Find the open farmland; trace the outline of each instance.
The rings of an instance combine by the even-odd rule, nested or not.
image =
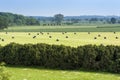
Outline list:
[[[0,61],[0,80],[120,80],[120,9],[119,11],[120,4],[120,0],[112,1],[114,0],[10,0],[1,0],[0,3]]]
[[[111,28],[98,28],[95,26],[89,26],[84,27],[80,26],[76,26],[75,29],[73,26],[65,27],[55,27],[49,26],[51,27],[46,26],[46,27],[35,26],[28,27],[28,26],[26,27],[9,27],[8,29],[2,30],[1,29],[0,36],[0,43],[3,47],[4,46],[12,42],[18,43],[21,44],[27,44],[29,43],[34,44],[41,43],[52,44],[69,46],[76,47],[82,45],[92,44],[93,45],[101,45],[99,44],[108,45],[120,45],[120,33],[118,30],[120,29],[119,27]],[[7,67],[8,72],[11,74],[10,80],[120,80],[119,74],[100,72],[92,72],[81,70],[58,70],[46,69],[38,67],[19,67],[16,66],[12,67]]]
[[[8,33],[4,32],[0,32],[0,42],[2,46],[3,44],[3,46],[12,42],[23,44],[32,43],[32,44],[41,43],[52,44],[61,45],[61,44],[63,45],[75,47],[82,45],[92,44],[95,45],[93,44],[100,45],[100,44],[107,45],[120,45],[120,32],[114,32],[116,33],[112,32],[6,32]]]
[[[101,45],[99,44],[108,45],[120,45],[120,41],[119,43],[120,37],[120,30],[119,25],[102,25],[100,26],[22,26],[8,27],[8,29],[1,30],[0,35],[0,41],[1,45],[5,45],[12,42],[23,44],[32,43],[32,44],[41,43],[52,44],[61,45],[72,46],[74,47],[82,45],[92,44]]]
[[[104,25],[100,25],[96,24],[96,25],[87,26],[87,25],[76,26],[70,25],[72,26],[20,26],[8,27],[7,29],[1,30],[0,31],[3,32],[7,31],[8,32],[115,32],[115,31],[119,32],[120,30],[120,25],[118,24],[113,24],[109,25],[111,24],[106,25],[108,24]]]

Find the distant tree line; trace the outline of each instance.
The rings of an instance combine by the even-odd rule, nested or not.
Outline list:
[[[72,70],[78,69],[93,70],[100,71],[104,71],[120,73],[120,46],[111,46],[113,45],[106,46],[100,45],[98,46],[94,45],[90,45],[80,46],[76,48],[67,46],[60,45],[56,45],[38,44],[26,44],[22,45],[14,43],[12,43],[2,47],[1,45],[0,50],[0,62],[4,62],[11,65],[18,65],[35,66],[41,66],[49,68],[65,69],[74,69]]]
[[[84,24],[120,24],[120,17],[116,16],[65,16],[62,14],[55,14],[54,17],[41,17],[37,16],[37,17],[32,16],[37,19],[42,23],[48,25],[46,24],[58,23],[64,25],[70,25],[79,24],[77,25]]]
[[[120,24],[120,17],[116,16],[65,16],[62,14],[56,14],[52,17],[47,17],[31,16],[25,16],[11,13],[1,12],[0,13],[0,29],[7,28],[7,26],[23,25],[34,25],[49,26],[54,26],[69,25],[76,25],[87,24],[85,25],[89,24],[87,25],[92,24]]]
[[[54,17],[45,17],[47,18],[40,17],[42,18],[34,17],[34,18],[38,19],[41,23],[41,25],[46,26],[61,26],[63,23],[64,15],[62,14],[55,14]]]
[[[0,12],[0,28],[3,29],[1,28],[6,28],[8,26],[23,25],[39,25],[40,23],[38,22],[40,21],[32,17],[28,17],[21,15],[9,13],[4,12]]]

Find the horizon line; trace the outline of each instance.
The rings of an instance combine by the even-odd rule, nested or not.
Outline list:
[[[111,14],[106,15],[100,14],[86,14],[74,15],[64,15],[63,13],[64,17],[74,16],[72,17],[77,16],[106,16],[104,17],[111,16],[120,17],[120,15],[114,15],[116,14],[111,15]],[[26,16],[35,16],[48,17],[52,17],[56,14],[52,15],[24,15],[26,14],[12,12],[2,11],[4,13],[9,13],[21,15]],[[58,14],[63,14],[61,13],[55,13]]]

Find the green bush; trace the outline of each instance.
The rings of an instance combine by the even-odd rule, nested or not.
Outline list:
[[[6,72],[4,65],[6,64],[2,62],[0,65],[0,80],[9,80],[10,76],[7,71]]]
[[[49,68],[67,69],[79,69],[81,68],[89,70],[93,70],[106,71],[120,73],[120,46],[114,46],[110,45],[108,46],[98,45],[100,46],[92,45],[78,46],[77,48],[69,47],[70,46],[57,45],[39,44],[28,44],[22,45],[14,43],[12,43],[0,48],[0,59],[1,63],[3,61],[8,64],[13,65],[18,65],[35,66],[41,66]]]

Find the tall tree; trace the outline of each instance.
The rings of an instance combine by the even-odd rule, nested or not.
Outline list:
[[[54,14],[55,21],[57,24],[61,24],[64,17],[64,15],[60,14],[56,14],[55,16]]]
[[[116,22],[116,18],[111,18],[111,20],[110,20],[112,24],[115,24]]]
[[[2,29],[7,28],[8,24],[8,19],[6,17],[2,16],[0,16],[0,29]]]
[[[26,18],[26,24],[29,25],[40,25],[39,21],[31,17],[27,17],[29,18]]]

